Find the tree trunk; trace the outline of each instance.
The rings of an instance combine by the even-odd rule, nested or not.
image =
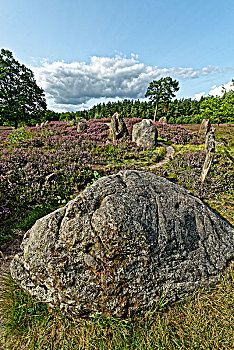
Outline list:
[[[156,122],[157,111],[158,109],[158,104],[156,102],[156,105],[154,117],[154,122]]]

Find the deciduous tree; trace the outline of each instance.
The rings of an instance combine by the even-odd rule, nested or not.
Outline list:
[[[14,125],[16,128],[20,122],[29,123],[33,120],[38,122],[42,118],[46,109],[46,102],[43,89],[40,88],[36,83],[33,72],[14,58],[12,52],[8,50],[2,49],[0,56],[0,119]]]

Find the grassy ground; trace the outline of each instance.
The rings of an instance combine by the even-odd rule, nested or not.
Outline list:
[[[53,350],[70,349],[129,349],[136,350],[163,349],[167,350],[178,349],[211,349],[232,349],[234,337],[233,328],[233,312],[234,308],[233,287],[234,269],[230,266],[217,284],[208,288],[200,289],[189,298],[178,303],[170,304],[162,298],[158,302],[154,310],[143,317],[138,317],[121,320],[110,318],[97,317],[91,320],[70,320],[62,316],[59,311],[49,310],[45,304],[39,303],[18,287],[9,275],[5,276],[3,288],[0,293],[1,301],[1,307],[5,315],[5,332],[2,338],[2,344],[8,349],[49,349]]]
[[[167,350],[176,349],[232,349],[234,345],[233,321],[234,301],[233,288],[234,268],[233,263],[220,278],[218,283],[207,288],[200,289],[189,298],[185,300],[171,304],[161,296],[154,309],[143,317],[138,316],[123,320],[99,317],[88,320],[70,320],[60,314],[59,310],[51,310],[44,304],[38,302],[15,284],[6,270],[0,285],[0,311],[3,315],[2,335],[0,343],[4,349],[65,349],[133,349],[163,349]],[[216,146],[216,157],[205,182],[201,187],[200,178],[201,170],[204,160],[204,144],[198,145],[173,145],[175,152],[174,158],[162,168],[151,170],[157,174],[165,177],[172,181],[182,185],[204,201],[234,226],[234,174],[232,157],[234,156],[234,126],[221,125],[216,131],[216,140],[224,144]],[[118,171],[127,167],[147,170],[148,165],[152,164],[153,153],[148,153],[143,150],[138,150],[136,155],[128,146],[124,152],[120,147],[117,151],[112,149],[110,145],[106,145],[98,155],[100,162],[96,161],[92,164],[92,172],[86,178],[86,183],[94,181],[99,176],[94,172],[105,167],[106,173]],[[37,219],[53,209],[49,207],[33,207],[22,220],[13,225],[11,220],[5,221],[4,236],[11,240],[17,231],[21,236]],[[159,161],[164,155],[164,150],[158,148],[156,153],[155,162]],[[186,129],[197,132],[198,126],[188,125]],[[108,159],[102,155],[108,150]]]

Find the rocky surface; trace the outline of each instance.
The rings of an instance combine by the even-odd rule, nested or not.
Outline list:
[[[111,119],[110,128],[110,138],[114,141],[120,139],[129,135],[127,127],[122,117],[116,112],[112,117]]]
[[[132,312],[142,312],[152,307],[160,294],[164,292],[168,298],[174,300],[185,295],[200,286],[217,280],[219,273],[224,270],[233,258],[233,239],[234,229],[198,199],[183,188],[151,173],[139,171],[122,171],[117,174],[103,177],[87,188],[77,197],[65,206],[38,220],[32,228],[25,234],[21,247],[22,251],[14,257],[10,267],[11,274],[18,284],[40,300],[48,303],[52,307],[59,307],[63,313],[72,317],[86,317],[98,314],[123,317]]]
[[[206,153],[210,152],[214,153],[215,151],[215,130],[217,130],[213,127],[211,127],[210,131],[206,134],[205,145],[205,153],[208,154]]]
[[[142,121],[133,125],[132,134],[132,141],[136,143],[139,146],[143,146],[148,148],[152,148],[156,146],[157,142],[158,133],[157,129],[151,120],[147,119],[143,119]]]
[[[205,137],[208,132],[209,132],[211,127],[210,120],[208,119],[203,119],[201,123],[201,125],[199,131],[199,135]]]

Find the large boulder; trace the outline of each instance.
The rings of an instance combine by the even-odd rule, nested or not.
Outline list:
[[[109,135],[112,140],[115,141],[129,135],[127,127],[122,117],[117,112],[112,116],[110,126],[110,135]]]
[[[25,235],[21,246],[22,252],[14,257],[10,269],[12,276],[18,284],[39,300],[48,303],[52,307],[59,307],[64,314],[73,317],[86,317],[98,314],[123,317],[132,313],[145,311],[152,307],[161,293],[172,300],[185,296],[200,286],[217,280],[219,273],[225,269],[233,257],[233,239],[234,229],[210,209],[200,200],[196,198],[183,188],[151,173],[139,171],[122,171],[117,174],[103,177],[84,190],[80,195],[63,207],[38,220]]]
[[[132,134],[132,141],[135,142],[138,146],[142,146],[148,148],[152,148],[156,146],[157,142],[158,133],[157,129],[151,120],[147,119],[143,119],[142,121],[133,125]]]

